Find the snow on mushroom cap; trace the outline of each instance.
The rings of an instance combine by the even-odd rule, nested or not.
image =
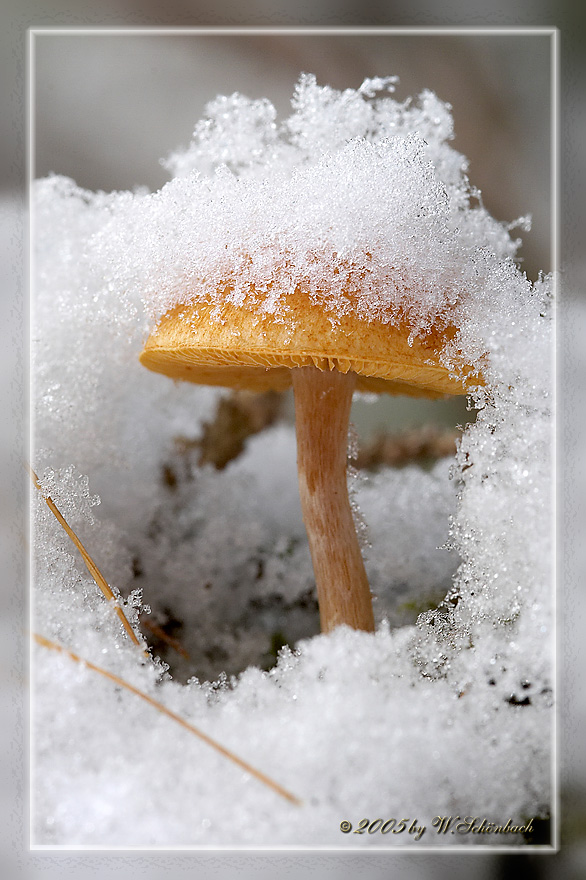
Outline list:
[[[138,292],[154,320],[181,303],[220,301],[223,297],[284,319],[286,295],[302,286],[313,301],[321,301],[332,321],[349,313],[362,320],[395,323],[399,314],[407,317],[414,336],[447,319],[461,302],[475,294],[492,263],[512,258],[516,247],[504,225],[496,223],[476,200],[477,194],[468,184],[465,159],[446,143],[453,136],[450,109],[430,92],[423,92],[418,103],[398,102],[389,96],[394,87],[394,78],[368,80],[358,89],[341,92],[317,85],[313,77],[304,75],[295,90],[292,115],[278,126],[274,109],[268,100],[252,101],[237,94],[210,102],[187,151],[174,154],[166,164],[178,175],[158,193],[128,199],[120,205],[112,224],[101,232],[101,246],[110,256],[118,289]],[[355,282],[356,271],[363,273],[359,289]]]

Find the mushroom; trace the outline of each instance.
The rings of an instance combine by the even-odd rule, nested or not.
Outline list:
[[[439,320],[424,338],[412,338],[407,316],[395,314],[392,319],[363,321],[355,312],[336,316],[301,285],[281,297],[288,319],[275,318],[252,285],[243,305],[233,294],[235,284],[228,281],[218,288],[217,295],[176,306],[166,313],[149,337],[139,358],[144,366],[174,378],[205,384],[260,391],[283,390],[293,385],[295,401],[298,477],[302,511],[308,537],[317,588],[322,632],[327,632],[342,624],[361,630],[374,631],[372,600],[349,501],[346,477],[348,422],[354,390],[432,397],[466,393],[467,378],[474,370],[462,363],[459,380],[440,361],[439,355],[447,340],[454,337],[457,328]],[[277,283],[274,271],[268,290]]]

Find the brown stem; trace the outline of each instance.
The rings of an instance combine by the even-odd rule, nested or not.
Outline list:
[[[352,397],[357,375],[351,372],[344,374],[336,370],[322,371],[312,366],[292,369],[295,400],[298,474],[302,511],[308,536],[317,587],[322,632],[329,632],[342,623],[359,630],[374,631],[374,624],[371,595],[358,541],[348,496],[346,472],[348,424]]]

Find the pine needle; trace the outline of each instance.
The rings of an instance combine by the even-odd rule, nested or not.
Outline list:
[[[114,604],[114,609],[129,637],[135,645],[142,647],[140,642],[117,600],[110,586],[75,533],[68,524],[60,512],[52,498],[44,494],[37,475],[28,463],[25,463],[34,484],[41,494],[47,505],[79,551],[89,572],[108,601]],[[146,651],[144,656],[149,656]]]
[[[194,726],[146,694],[116,675],[82,658],[52,641],[34,632],[33,636],[37,643],[45,647],[59,652],[82,664],[112,681],[116,684],[130,691],[173,720],[202,740],[210,746],[281,796],[290,802],[300,806],[302,801],[263,773],[253,767]]]

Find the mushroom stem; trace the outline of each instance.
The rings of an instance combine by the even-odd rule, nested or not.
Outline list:
[[[337,370],[323,371],[311,366],[292,369],[295,402],[298,475],[302,512],[308,536],[317,588],[322,632],[327,632],[342,624],[361,630],[374,631],[374,622],[371,595],[356,532],[348,495],[346,472],[348,424],[352,397],[356,382],[356,373],[342,373]]]

